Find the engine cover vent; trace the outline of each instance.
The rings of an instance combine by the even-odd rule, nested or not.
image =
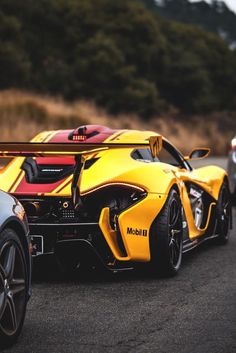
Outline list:
[[[57,182],[72,174],[74,170],[74,165],[70,165],[50,164],[51,165],[45,164],[37,164],[36,160],[30,157],[24,161],[24,162],[21,168],[25,171],[26,177],[27,182],[33,184],[48,184]]]

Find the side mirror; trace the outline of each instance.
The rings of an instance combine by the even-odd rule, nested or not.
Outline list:
[[[190,154],[190,155],[184,157],[185,160],[196,160],[205,158],[209,155],[210,151],[210,149],[208,148],[195,148],[197,149],[193,149],[191,153]]]

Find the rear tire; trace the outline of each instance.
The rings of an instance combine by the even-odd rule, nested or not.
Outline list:
[[[150,240],[151,264],[151,269],[153,273],[168,276],[176,275],[181,265],[182,257],[183,237],[182,214],[182,206],[178,192],[174,189],[172,189],[169,194],[168,198],[161,212],[154,222],[151,229]]]
[[[231,217],[231,207],[230,192],[228,186],[226,182],[224,182],[221,187],[217,206],[217,223],[218,221],[217,228],[218,236],[216,240],[219,245],[224,245],[228,242],[229,238],[230,225]]]
[[[3,348],[10,346],[15,342],[21,332],[25,316],[27,301],[27,270],[24,251],[20,241],[16,233],[11,229],[5,229],[0,234],[0,347]]]

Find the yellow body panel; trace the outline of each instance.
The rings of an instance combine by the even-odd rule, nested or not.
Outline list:
[[[219,192],[222,184],[222,182],[227,175],[226,171],[219,167],[215,166],[206,166],[208,167],[204,167],[196,169],[191,173],[193,179],[196,179],[196,182],[200,185],[208,192],[212,195],[213,198],[218,199]]]
[[[119,217],[119,227],[124,244],[130,259],[134,261],[141,261],[145,262],[150,261],[150,251],[149,244],[150,228],[157,215],[162,208],[165,202],[168,195],[166,194],[159,194],[149,193],[146,198],[132,207],[123,212]],[[147,231],[147,235],[145,236],[127,234],[127,228],[131,228],[135,230],[141,230]]]
[[[189,238],[193,240],[204,235],[209,225],[212,212],[218,200],[220,189],[226,175],[223,169],[213,166],[196,169],[192,171],[159,162],[147,163],[143,161],[136,160],[131,157],[133,149],[113,149],[96,153],[97,160],[91,168],[85,169],[79,182],[80,192],[82,197],[100,188],[118,184],[132,185],[145,191],[147,195],[144,199],[128,208],[119,215],[118,222],[121,237],[125,248],[126,255],[119,248],[117,232],[111,227],[109,219],[109,208],[103,208],[99,221],[99,225],[104,237],[116,260],[123,261],[135,261],[146,262],[150,261],[149,235],[152,224],[163,208],[172,187],[176,187],[179,191],[180,196],[187,222],[189,233]],[[206,224],[202,229],[196,227],[185,182],[190,182],[199,186],[209,194],[213,199],[209,207]],[[0,181],[1,189],[14,193],[24,174],[20,167],[25,159],[17,157],[9,165],[0,172]],[[113,135],[108,137],[105,141],[125,142],[134,141],[145,141],[156,134],[150,131],[133,131],[124,130],[116,131]],[[43,196],[58,197],[71,196],[71,184],[72,176],[68,176],[61,184],[56,186],[50,193],[44,192]],[[31,142],[47,142],[58,132],[51,131],[38,134]],[[139,235],[139,229],[143,235]]]

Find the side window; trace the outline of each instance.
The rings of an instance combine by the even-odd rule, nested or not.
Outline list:
[[[177,167],[182,168],[189,170],[191,170],[191,168],[189,164],[185,161],[184,160],[182,156],[171,144],[164,140],[163,143],[163,147],[159,154],[159,158],[160,162],[166,163]]]
[[[177,160],[163,145],[163,147],[158,156],[159,157],[159,161],[163,163],[165,163],[175,166],[179,167],[180,165],[179,160]]]
[[[163,147],[158,156],[158,158],[153,158],[151,152],[149,148],[145,149],[137,149],[132,152],[131,156],[133,159],[145,162],[160,162],[172,165],[177,167],[186,169],[190,171],[192,170],[191,166],[185,161],[184,160],[180,153],[170,144],[167,141],[163,140]]]
[[[131,155],[133,159],[142,161],[147,162],[153,162],[158,161],[160,160],[152,157],[152,156],[149,148],[145,149],[137,149],[133,151]]]

